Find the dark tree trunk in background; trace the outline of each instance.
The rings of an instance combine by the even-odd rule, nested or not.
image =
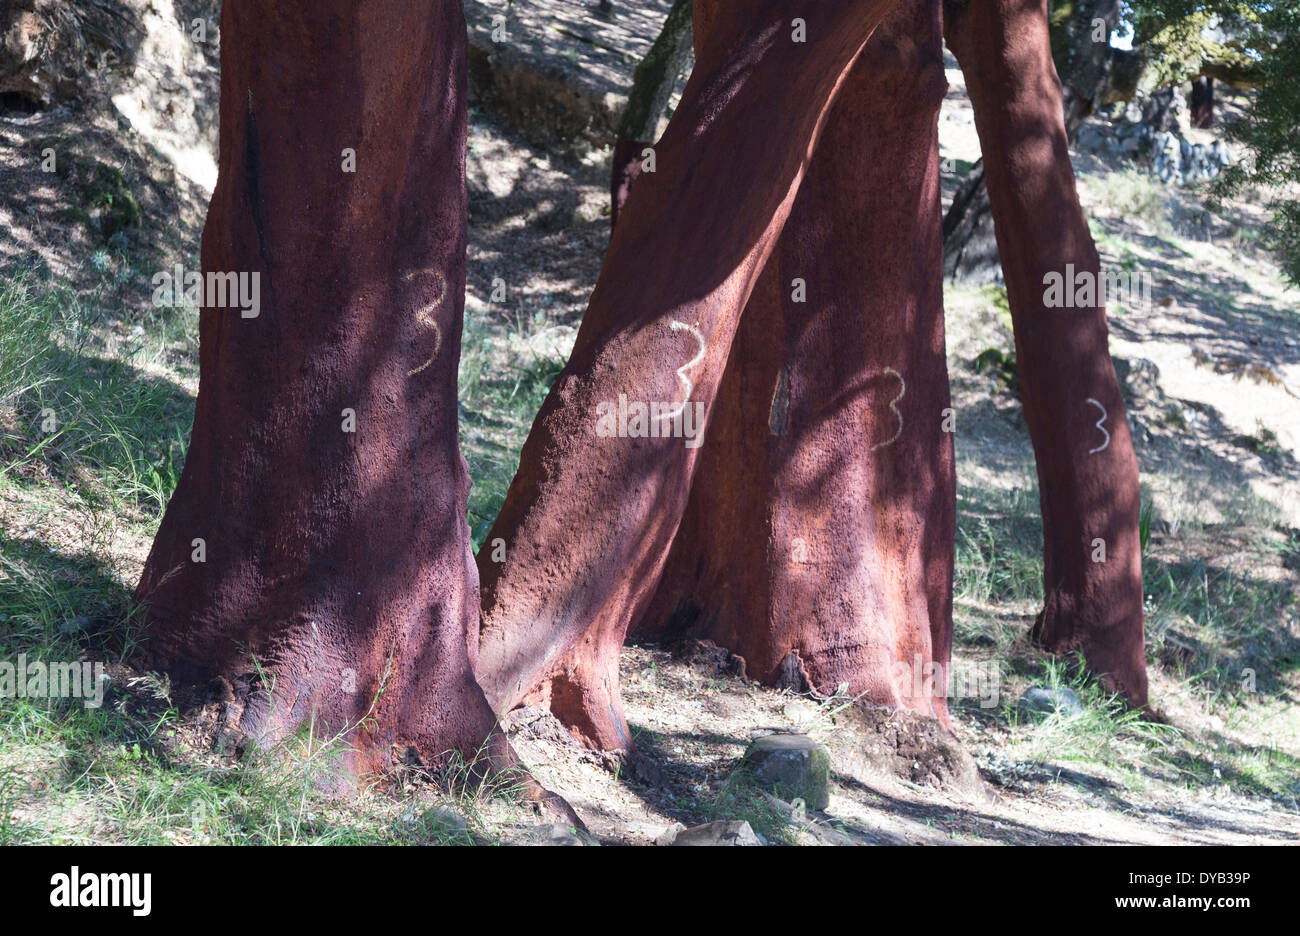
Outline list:
[[[627,627],[651,597],[686,504],[698,451],[681,438],[600,437],[596,406],[617,404],[622,393],[632,401],[712,405],[742,309],[780,233],[837,84],[894,0],[860,0],[812,8],[799,0],[763,0],[744,4],[696,0],[696,64],[678,110],[657,149],[657,171],[638,180],[616,228],[570,360],[553,387],[524,446],[520,467],[489,538],[504,537],[508,559],[497,565],[486,548],[478,556],[483,588],[482,630],[477,672],[491,703],[500,712],[528,699],[549,699],[553,711],[589,744],[604,748],[630,747],[618,686],[618,657]],[[792,42],[791,20],[807,17],[806,42]]]
[[[1214,79],[1203,75],[1193,81],[1191,100],[1191,113],[1193,125],[1198,128],[1207,129],[1214,125]]]
[[[146,661],[183,682],[225,679],[243,713],[237,727],[269,743],[313,720],[317,735],[348,730],[355,771],[382,770],[396,754],[432,764],[448,751],[509,757],[494,716],[472,674],[468,643],[477,635],[478,591],[465,515],[468,476],[457,442],[457,377],[465,270],[466,28],[460,4],[333,0],[286,5],[227,0],[223,9],[219,175],[202,242],[202,268],[260,275],[260,316],[205,304],[200,321],[200,388],[188,457],[137,589],[147,608]],[[356,173],[342,172],[345,147],[356,150]],[[345,431],[346,410],[355,414],[355,432]],[[200,538],[206,561],[192,561]]]
[[[633,182],[640,173],[643,151],[654,142],[660,117],[664,114],[676,83],[689,61],[692,49],[692,0],[676,0],[667,17],[660,34],[634,72],[632,85],[625,108],[621,117],[613,152],[611,180],[611,227],[615,224]]]
[[[1103,99],[1110,82],[1112,59],[1109,41],[1110,34],[1118,25],[1121,12],[1121,0],[1061,0],[1051,3],[1049,31],[1054,64],[1061,83],[1064,120],[1068,140],[1073,140],[1082,124]],[[1097,39],[1094,23],[1097,19],[1105,22],[1104,35]]]
[[[959,281],[974,285],[996,283],[1002,273],[985,177],[984,162],[981,158],[962,181],[954,194],[953,200],[942,222],[943,249],[942,260],[944,278],[954,282]]]
[[[923,680],[927,664],[949,662],[956,487],[951,436],[941,429],[949,399],[943,328],[937,114],[945,92],[939,7],[933,0],[903,0],[871,38],[838,94],[782,235],[745,309],[713,412],[686,514],[642,629],[669,637],[683,631],[728,648],[745,659],[747,675],[762,682],[830,694],[843,682],[851,693],[947,720],[946,704]],[[804,281],[806,302],[794,302],[796,279]]]
[[[1112,56],[1108,37],[1119,21],[1121,0],[1064,0],[1052,3],[1051,34],[1053,56],[1061,82],[1065,124],[1068,139],[1072,141],[1084,121],[1102,101],[1110,81]],[[945,278],[976,284],[991,283],[997,279],[999,263],[982,159],[959,186],[943,222]],[[1093,24],[1096,19],[1105,20],[1105,38],[1097,42]]]
[[[1034,627],[1034,637],[1052,651],[1082,650],[1091,668],[1137,707],[1147,703],[1139,526],[1138,466],[1114,369],[1108,352],[1105,303],[1087,308],[1046,308],[1045,274],[1064,274],[1068,263],[1085,276],[1099,277],[1100,262],[1077,197],[1059,91],[1049,50],[1045,0],[946,0],[944,33],[966,76],[986,166],[989,193],[1013,321],[1025,417],[1036,454],[1044,533],[1045,606]],[[1105,543],[1105,561],[1094,561],[1097,539]]]

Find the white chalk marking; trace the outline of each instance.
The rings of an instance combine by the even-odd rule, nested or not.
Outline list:
[[[892,368],[885,368],[884,373],[893,375],[900,381],[900,393],[889,404],[889,408],[896,416],[898,420],[898,426],[894,435],[888,440],[872,446],[871,451],[893,444],[901,435],[904,425],[903,414],[897,409],[896,404],[904,398],[906,391],[905,381],[901,374]]]
[[[1095,425],[1105,436],[1105,440],[1101,446],[1089,450],[1089,454],[1097,453],[1106,449],[1111,441],[1110,433],[1102,425],[1108,417],[1108,413],[1103,405],[1095,399],[1087,398],[1086,402],[1096,406],[1102,413],[1101,418],[1097,421]]]
[[[688,330],[696,339],[699,344],[699,350],[696,356],[686,364],[677,369],[677,375],[681,381],[685,391],[682,403],[678,408],[670,413],[660,415],[661,420],[669,420],[674,419],[683,412],[693,389],[693,382],[684,372],[697,366],[703,362],[707,351],[707,345],[704,338],[698,328],[673,319],[669,324],[670,329],[674,331]]]
[[[446,295],[446,281],[442,273],[435,269],[408,271],[402,279],[409,281],[418,276],[429,275],[436,277],[438,286],[438,296],[434,301],[421,308],[417,313],[417,321],[432,328],[435,340],[433,353],[425,363],[406,372],[408,377],[416,375],[430,366],[436,358],[440,350],[442,339],[440,328],[431,314],[442,302]]]

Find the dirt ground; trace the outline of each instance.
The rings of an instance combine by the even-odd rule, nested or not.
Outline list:
[[[607,844],[650,844],[674,821],[689,825],[710,819],[709,807],[751,740],[772,730],[807,732],[830,748],[834,764],[830,809],[795,824],[797,844],[1283,844],[1300,842],[1300,817],[1265,800],[1237,795],[1223,785],[1192,791],[1155,780],[1138,790],[1085,763],[996,764],[1009,732],[975,716],[953,719],[961,746],[985,766],[980,783],[966,786],[943,774],[914,783],[905,764],[878,751],[882,728],[848,710],[827,718],[829,706],[745,682],[719,672],[707,660],[692,662],[660,649],[630,647],[624,652],[621,675],[628,720],[644,765],[579,748],[547,712],[531,711],[511,717],[512,743],[542,782],[568,799],[597,837]]]

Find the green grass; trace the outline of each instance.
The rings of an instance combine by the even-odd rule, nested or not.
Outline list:
[[[110,358],[98,353],[93,335],[99,316],[70,292],[40,283],[29,275],[18,275],[0,289],[0,483],[29,488],[55,485],[93,511],[159,516],[180,474],[193,406],[192,395],[172,380],[142,371],[130,361],[143,347],[128,349],[124,358]]]
[[[746,821],[754,831],[770,844],[796,845],[796,830],[790,810],[776,803],[746,769],[739,768],[732,772],[713,803],[705,811],[709,821],[721,820]]]
[[[176,748],[183,724],[173,708],[141,713],[130,705],[93,710],[35,703],[12,706],[0,726],[0,846],[14,844],[122,843],[127,844],[450,844],[492,840],[492,833],[477,814],[478,795],[391,797],[367,792],[344,798],[328,795],[326,783],[343,751],[335,739],[312,739],[303,734],[263,754],[246,754],[237,764],[213,763],[214,758]]]
[[[1146,172],[1130,168],[1119,172],[1093,177],[1090,181],[1100,198],[1112,212],[1130,219],[1139,219],[1155,232],[1166,237],[1172,235],[1173,227],[1169,217],[1169,193],[1165,186]]]
[[[1045,658],[1043,670],[1036,683],[1055,690],[1071,688],[1080,700],[1082,711],[1070,715],[1059,710],[1039,720],[1022,720],[1014,699],[1004,697],[1003,706],[1009,723],[1020,728],[1019,740],[1012,744],[1020,758],[1037,763],[1052,761],[1083,761],[1114,764],[1138,751],[1148,758],[1178,738],[1178,729],[1149,721],[1141,713],[1129,708],[1121,697],[1103,689],[1089,673],[1080,658]]]
[[[956,561],[954,589],[957,599],[985,604],[1027,601],[1041,602],[1043,596],[1041,519],[1038,515],[1037,491],[1028,488],[992,493],[964,489],[959,493]]]
[[[565,356],[556,349],[544,353],[533,349],[540,323],[515,319],[504,326],[467,313],[459,372],[459,397],[464,410],[461,429],[461,445],[467,459],[473,483],[467,505],[467,518],[476,551],[482,544],[501,507],[518,466],[520,452],[529,429],[550,388],[565,364]]]

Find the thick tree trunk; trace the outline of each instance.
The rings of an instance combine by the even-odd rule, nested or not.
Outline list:
[[[1035,638],[1054,652],[1081,649],[1093,670],[1137,707],[1146,703],[1137,462],[1114,369],[1108,351],[1104,300],[1081,308],[1047,308],[1045,290],[1048,274],[1090,278],[1099,286],[1099,260],[1075,191],[1059,84],[1049,50],[1045,0],[945,0],[945,35],[963,68],[974,109],[1013,321],[1025,416],[1036,453],[1044,531],[1045,606],[1034,627]]]
[[[627,104],[621,117],[613,153],[611,179],[611,229],[615,224],[633,182],[640,173],[642,155],[656,138],[659,119],[664,113],[675,85],[689,61],[692,49],[692,0],[676,0],[658,37],[635,70]]]
[[[268,743],[311,721],[317,733],[347,732],[356,771],[382,770],[395,755],[433,764],[448,751],[506,757],[508,751],[470,667],[469,642],[476,634],[478,591],[465,516],[468,476],[457,442],[457,376],[465,270],[466,29],[460,3],[330,0],[284,5],[228,0],[223,8],[219,178],[201,244],[204,271],[249,273],[260,280],[260,313],[251,318],[206,298],[200,321],[200,387],[187,462],[152,549],[136,594],[147,606],[147,661],[181,681],[226,680],[243,708],[239,728]],[[346,171],[347,151],[355,151],[355,172]]]
[[[553,710],[589,743],[606,749],[631,746],[618,691],[618,656],[626,630],[651,596],[682,515],[698,452],[681,417],[707,411],[714,399],[741,312],[786,219],[830,102],[844,74],[875,27],[897,0],[860,0],[811,8],[798,0],[763,0],[745,4],[695,0],[696,66],[677,111],[657,149],[657,168],[637,181],[616,229],[571,358],[543,406],[521,456],[521,466],[490,536],[507,542],[507,560],[497,565],[485,549],[478,558],[484,598],[478,675],[495,709],[505,711],[530,696],[549,697]],[[638,421],[605,438],[611,427],[597,409],[620,406],[620,395],[631,404],[661,403],[670,415],[647,420],[659,437],[641,437]]]
[[[839,94],[789,218],[744,313],[714,408],[687,510],[654,600],[641,625],[666,636],[683,630],[728,648],[745,659],[747,675],[762,682],[830,694],[841,684],[876,701],[947,719],[941,679],[950,653],[955,484],[951,435],[942,430],[949,399],[943,326],[937,114],[945,92],[939,7],[933,0],[903,0],[872,37]]]

